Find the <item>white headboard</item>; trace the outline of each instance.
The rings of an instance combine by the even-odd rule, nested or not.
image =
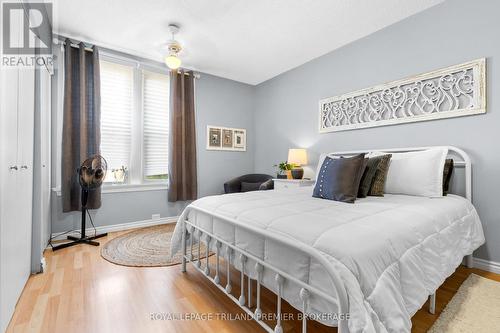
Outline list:
[[[444,147],[448,149],[448,155],[454,159],[454,166],[458,168],[464,168],[465,176],[465,197],[472,202],[472,167],[470,158],[468,154],[463,150],[459,148],[452,146],[428,146],[426,147],[415,147],[399,148],[377,149],[350,151],[336,152],[330,153],[327,155],[341,155],[345,156],[352,155],[374,151],[391,152],[395,153],[400,152],[406,152],[427,150],[428,149],[438,147]]]

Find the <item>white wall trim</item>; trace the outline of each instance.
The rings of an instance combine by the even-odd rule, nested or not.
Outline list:
[[[171,217],[164,217],[157,219],[151,219],[140,221],[116,224],[107,226],[97,226],[96,229],[97,233],[101,233],[121,231],[132,229],[152,226],[164,224],[176,223],[178,219],[178,216]],[[61,233],[52,233],[52,240],[64,240],[69,235],[77,236],[80,234],[77,231],[70,233],[58,236],[57,235]],[[86,228],[86,235],[94,235],[94,229],[92,228]],[[50,246],[47,247],[50,248]]]
[[[478,258],[474,258],[474,268],[475,268],[487,271],[498,274],[500,274],[500,263],[483,259]]]

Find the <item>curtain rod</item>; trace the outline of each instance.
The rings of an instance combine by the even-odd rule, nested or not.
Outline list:
[[[56,44],[66,45],[66,44],[65,40],[61,40],[57,38],[54,39],[54,44],[58,45]],[[77,43],[71,42],[70,46],[74,48],[80,48],[80,45]],[[200,79],[200,74],[193,71],[192,70],[193,76],[196,79]],[[92,52],[94,51],[92,47],[85,46],[85,51]],[[105,50],[106,57],[107,56],[113,57],[113,55],[110,55],[108,51],[107,53]],[[183,74],[188,76],[192,74],[184,72]],[[183,73],[179,70],[176,72],[179,74]],[[140,61],[134,60],[133,61],[140,63]],[[82,42],[84,45],[86,44]]]

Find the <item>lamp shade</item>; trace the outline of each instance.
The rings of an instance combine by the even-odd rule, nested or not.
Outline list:
[[[180,67],[181,63],[181,61],[176,55],[172,54],[165,58],[165,62],[168,67],[173,70],[177,69]]]
[[[287,162],[291,164],[300,165],[305,165],[308,163],[307,158],[307,154],[306,149],[302,149],[298,148],[300,149],[289,149]]]

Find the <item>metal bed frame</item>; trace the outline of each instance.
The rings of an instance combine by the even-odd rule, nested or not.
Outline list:
[[[264,229],[258,228],[251,225],[242,225],[234,219],[215,214],[204,209],[189,205],[183,215],[187,218],[182,222],[182,272],[186,272],[187,262],[191,262],[194,268],[203,274],[223,292],[257,322],[266,332],[282,333],[281,317],[283,286],[288,280],[301,287],[299,295],[302,305],[302,332],[307,333],[307,318],[309,301],[311,297],[319,297],[338,306],[338,333],[349,333],[347,314],[349,310],[347,292],[339,275],[323,255],[316,249],[306,244],[297,242],[290,238],[280,238]],[[300,251],[316,261],[325,268],[333,287],[333,294],[328,294],[307,283],[296,278],[256,256],[218,237],[187,219],[191,210],[208,215],[212,223],[214,219],[225,221],[249,232]],[[262,278],[264,269],[275,273],[277,296],[276,324],[273,329],[262,319],[261,300],[261,290]],[[472,175],[470,158],[463,150],[452,146],[444,146],[453,154],[462,159],[462,161],[456,161],[453,165],[465,169],[465,197],[472,202]],[[240,262],[241,266],[240,272],[241,284],[240,296],[237,298],[231,294],[232,288],[230,274],[232,265],[237,258]],[[246,274],[252,268],[247,265],[248,258],[255,261],[254,271],[256,278],[256,296],[255,311],[252,310],[252,287],[250,274]],[[205,264],[203,269],[199,245],[196,260],[193,254],[193,237],[201,241],[205,236],[206,251],[204,260]],[[227,285],[222,287],[220,280],[221,274],[220,261],[222,245],[225,247],[225,254]],[[433,147],[418,147],[414,148],[397,148],[372,150],[372,151],[395,152],[401,152],[422,151]],[[215,246],[215,274],[212,278],[209,262],[209,253],[211,244]],[[435,292],[429,296],[429,312],[435,314]],[[362,153],[367,151],[343,151],[329,154],[347,156]],[[473,267],[473,256],[469,253],[466,257],[466,267]],[[245,297],[245,274],[248,277],[247,290],[247,297]],[[188,255],[188,235],[190,252]],[[195,220],[199,214],[194,214]]]

